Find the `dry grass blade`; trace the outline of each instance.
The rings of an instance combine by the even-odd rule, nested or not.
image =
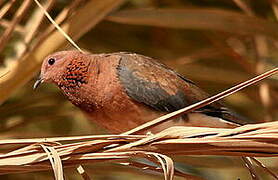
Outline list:
[[[68,19],[73,12],[75,12],[78,6],[83,0],[76,0],[78,1],[74,1],[68,6],[70,7],[65,7],[55,19],[55,22],[59,25],[60,25]],[[45,32],[37,39],[36,40],[36,44],[40,44],[42,42],[47,38],[49,34],[53,32],[55,30],[55,26],[49,26]]]
[[[258,18],[254,17],[249,17],[240,13],[235,12],[226,10],[214,9],[191,9],[147,9],[125,10],[113,13],[112,15],[108,17],[108,20],[115,22],[127,24],[155,26],[173,28],[187,28],[194,29],[211,30],[215,30],[233,33],[242,34],[263,34],[277,38],[278,34],[276,31],[277,27],[277,24]]]
[[[156,153],[152,153],[148,152],[150,153],[146,153],[147,157],[152,159],[149,159],[153,161],[153,162],[158,161],[160,164],[163,170],[164,174],[164,179],[167,180],[171,180],[173,179],[174,171],[174,165],[172,159],[162,154]],[[154,161],[152,157],[156,158],[155,159]]]
[[[32,18],[35,20],[29,21],[29,23],[25,28],[27,33],[25,37],[24,38],[24,43],[29,44],[31,41],[35,36],[39,30],[39,28],[41,24],[44,17],[44,13],[42,12],[37,12],[36,10],[34,17],[36,18]],[[45,5],[45,9],[46,11],[52,8],[56,1],[54,0],[49,0]]]
[[[57,180],[62,180],[64,179],[63,174],[63,169],[61,160],[56,150],[52,147],[46,146],[42,144],[40,145],[47,154],[48,158],[50,161],[52,168],[54,172],[55,178]]]
[[[147,159],[156,164],[160,164],[164,174],[164,179],[167,180],[171,180],[173,179],[174,171],[174,165],[172,159],[165,155],[157,153],[152,152],[148,152],[138,151],[134,154],[134,157],[141,157],[141,156]],[[145,169],[148,169],[148,166],[146,166],[147,168]]]
[[[154,126],[162,123],[168,120],[176,117],[180,115],[184,114],[212,103],[230,95],[241,90],[242,89],[258,82],[278,72],[278,68],[273,69],[253,78],[237,85],[216,95],[215,95],[204,100],[184,108],[165,115],[152,121],[146,123],[131,130],[124,133],[122,134],[132,134],[137,133],[143,130],[145,130]]]
[[[160,154],[153,154],[158,160],[160,163],[164,172],[164,176],[165,180],[171,180],[173,179],[174,171],[174,164],[171,158],[168,157],[164,155]]]
[[[82,51],[78,45],[72,40],[70,36],[66,33],[65,32],[52,18],[48,13],[44,7],[40,4],[38,0],[34,0],[38,6],[42,9],[45,15],[49,20],[56,28],[75,48],[81,52],[82,52]]]
[[[18,139],[0,140],[0,145],[15,144],[28,144],[39,143],[58,142],[75,141],[90,140],[94,140],[99,139],[97,140],[104,139],[124,139],[137,140],[146,137],[146,135],[91,135],[87,136],[73,136],[65,137],[41,138],[23,139]]]

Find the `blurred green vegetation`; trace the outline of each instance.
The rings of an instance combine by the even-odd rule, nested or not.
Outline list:
[[[194,81],[209,93],[214,94],[267,70],[277,66],[278,28],[277,20],[278,6],[278,1],[250,0],[235,1],[213,0],[128,0],[119,8],[110,13],[78,40],[76,42],[80,47],[93,53],[103,53],[121,51],[128,51],[143,54],[157,59]],[[34,92],[32,86],[35,78],[16,90],[0,107],[0,138],[21,138],[95,134],[108,133],[102,129],[87,121],[81,112],[67,101],[58,89],[52,85],[46,84]],[[265,81],[264,85],[260,84],[248,88],[225,99],[225,103],[232,109],[247,117],[253,123],[277,120],[278,114],[278,84],[276,75]],[[233,162],[229,158],[219,157],[204,157],[206,162],[199,156],[189,160],[176,159],[187,163],[178,166],[185,170],[201,176],[206,179],[250,179],[247,170],[242,168],[239,161]],[[30,48],[41,33],[37,34],[29,44],[25,44],[23,40],[26,33],[25,25],[30,22],[30,16],[38,9],[33,1],[22,21],[16,26],[23,28],[23,32],[14,30],[11,38],[0,53],[0,74],[4,74],[11,64],[15,64],[20,60],[22,49]],[[94,179],[163,179],[163,177],[121,166],[105,164],[85,167]],[[0,178],[8,179],[48,179],[52,176],[51,172],[5,175]],[[0,19],[0,31],[1,35],[8,27],[2,22],[11,22],[22,1],[17,0],[3,18]],[[65,8],[75,1],[57,0],[50,10],[50,14],[55,17]],[[81,179],[78,173],[65,169],[66,179]],[[264,162],[277,170],[277,160],[264,159]],[[41,31],[49,26],[49,23],[45,18],[40,27]],[[9,1],[0,1],[0,9],[4,7]],[[82,7],[88,1],[82,0],[77,8]],[[69,44],[61,49],[72,49]],[[246,6],[242,6],[239,2],[243,2]]]

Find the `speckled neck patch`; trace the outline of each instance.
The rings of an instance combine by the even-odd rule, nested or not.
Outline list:
[[[58,81],[58,86],[67,94],[71,94],[75,93],[75,92],[78,87],[79,89],[82,84],[86,84],[88,83],[88,79],[89,73],[88,74],[89,64],[83,61],[82,58],[74,58],[66,67],[59,83]]]

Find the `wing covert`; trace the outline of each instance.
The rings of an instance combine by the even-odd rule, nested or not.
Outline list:
[[[202,100],[208,97],[208,94],[203,91],[193,83],[174,71],[170,69],[166,66],[158,62],[151,58],[136,54],[118,53],[121,59],[117,68],[118,76],[121,83],[128,96],[135,100],[151,107],[159,111],[172,112]],[[219,103],[214,103],[197,110],[195,112],[201,112],[210,116],[222,118],[234,122],[237,118]]]

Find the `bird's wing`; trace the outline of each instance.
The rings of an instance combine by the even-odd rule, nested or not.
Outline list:
[[[122,53],[117,53],[120,57],[120,61],[117,69],[118,77],[122,85],[128,96],[137,101],[145,104],[159,111],[172,112],[202,100],[209,96],[191,81],[187,79],[160,63],[151,58],[136,54]],[[219,103],[214,103],[195,111],[197,112],[201,112],[210,116],[222,118],[222,119],[234,122],[238,120],[238,119],[235,115],[225,108]]]

